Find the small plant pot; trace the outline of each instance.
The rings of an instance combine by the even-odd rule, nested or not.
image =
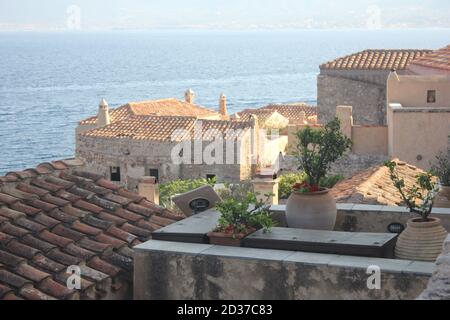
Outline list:
[[[210,244],[225,246],[227,246],[240,247],[241,245],[242,239],[243,239],[247,236],[256,231],[257,230],[251,230],[247,233],[241,233],[233,236],[233,234],[226,233],[222,232],[211,232],[207,234],[209,241]]]
[[[450,208],[450,187],[446,186],[442,186],[440,191],[437,196],[434,202],[434,207],[437,208]]]
[[[399,235],[395,250],[395,256],[400,259],[422,261],[427,261],[434,262],[441,253],[443,248],[443,243],[448,234],[441,224],[440,218],[430,218],[426,221],[422,221],[420,217],[408,220],[407,224],[407,228]]]
[[[306,193],[294,192],[292,193],[287,202],[286,209],[286,220],[289,228],[313,229],[318,230],[333,230],[335,225],[337,213],[336,201],[329,192],[329,189],[323,189],[317,192]]]

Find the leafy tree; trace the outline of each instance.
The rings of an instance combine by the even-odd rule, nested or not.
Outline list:
[[[351,146],[351,140],[340,132],[340,120],[336,117],[322,128],[312,128],[308,126],[304,129],[298,131],[296,135],[298,139],[297,154],[300,164],[299,169],[304,170],[307,176],[307,182],[314,190],[318,190],[321,182],[326,175],[332,163],[339,159]]]
[[[433,179],[433,175],[430,173],[423,173],[416,176],[417,185],[415,185],[410,188],[406,188],[404,179],[399,176],[396,170],[397,164],[393,161],[387,161],[384,166],[389,167],[390,177],[395,187],[396,187],[409,210],[412,212],[420,215],[423,221],[427,221],[433,207],[433,202],[439,190],[438,184]]]

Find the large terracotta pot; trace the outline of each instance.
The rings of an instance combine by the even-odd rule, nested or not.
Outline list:
[[[442,186],[440,191],[437,196],[434,202],[434,207],[439,208],[450,208],[450,187],[446,186]]]
[[[319,192],[305,193],[293,192],[287,201],[286,212],[286,218],[288,227],[293,228],[311,229],[320,230],[333,230],[335,225],[337,213],[336,202],[329,192],[329,189],[324,189]]]
[[[401,259],[423,261],[435,261],[442,251],[444,241],[448,234],[448,232],[442,227],[440,219],[436,218],[430,218],[425,222],[419,218],[409,219],[407,223],[407,228],[399,235],[395,250],[395,254],[397,258]]]

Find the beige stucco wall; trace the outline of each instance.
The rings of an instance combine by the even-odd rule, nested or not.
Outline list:
[[[442,107],[450,107],[450,76],[427,76],[401,75],[395,76],[394,73],[389,76],[387,83],[387,103],[398,103],[405,107],[431,107],[435,108]],[[436,103],[427,103],[427,90],[436,90]]]
[[[388,126],[353,126],[352,129],[352,153],[360,155],[387,155],[388,153],[387,147],[388,143]]]
[[[404,108],[400,105],[396,104],[391,104],[388,108],[389,131],[388,135],[389,147],[389,155],[400,159],[408,163],[419,167],[426,170],[430,169],[430,161],[434,161],[436,155],[447,148],[450,131],[450,108]]]

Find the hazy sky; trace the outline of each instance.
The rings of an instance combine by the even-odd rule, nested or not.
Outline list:
[[[216,28],[237,29],[260,28],[390,28],[441,27],[450,28],[450,0],[444,0],[275,0],[37,0],[0,0],[0,30],[64,30],[77,29],[86,30],[109,29],[191,28],[201,28],[205,29]]]

